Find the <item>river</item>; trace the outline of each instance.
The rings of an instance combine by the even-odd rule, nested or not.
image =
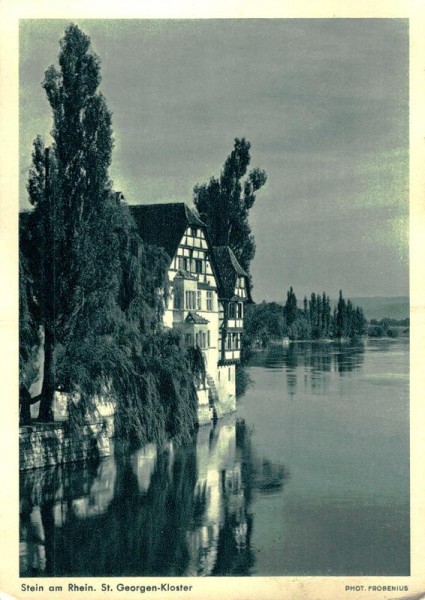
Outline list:
[[[245,373],[251,382],[239,400],[237,413],[219,421],[214,427],[201,427],[193,444],[179,449],[170,444],[161,454],[153,444],[97,463],[80,463],[53,469],[39,469],[20,473],[20,576],[111,576],[348,575],[409,575],[409,417],[408,340],[402,338],[340,344],[304,342],[272,347],[255,355]]]

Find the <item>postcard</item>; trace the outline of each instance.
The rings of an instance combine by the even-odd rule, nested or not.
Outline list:
[[[32,1],[3,1],[1,45],[1,221],[3,290],[1,304],[4,398],[2,423],[0,599],[101,598],[297,598],[425,599],[423,370],[422,365],[424,246],[424,9],[414,2],[384,2],[379,5],[303,1],[291,7],[269,3],[162,4],[58,2],[53,6]]]

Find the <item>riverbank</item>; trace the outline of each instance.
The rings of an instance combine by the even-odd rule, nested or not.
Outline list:
[[[251,347],[250,350],[255,351],[260,351],[265,349],[270,346],[286,346],[292,343],[321,343],[323,344],[340,343],[361,342],[370,339],[385,339],[410,338],[409,331],[402,328],[400,328],[395,334],[385,335],[375,335],[367,334],[360,336],[358,335],[351,338],[347,337],[335,338],[317,338],[295,339],[286,338],[278,339],[271,339],[264,347],[256,346]]]
[[[102,420],[85,424],[78,429],[78,433],[73,431],[68,422],[58,422],[42,423],[35,421],[27,425],[21,426],[19,430],[19,467],[21,471],[32,469],[56,466],[68,463],[103,458],[111,455],[111,445],[112,429]]]

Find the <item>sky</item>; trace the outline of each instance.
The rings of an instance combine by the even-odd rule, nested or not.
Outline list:
[[[399,19],[212,19],[204,20],[75,20],[91,40],[93,49],[101,58],[102,82],[100,88],[113,115],[115,146],[110,174],[116,190],[122,191],[129,204],[181,201],[192,205],[194,186],[218,175],[238,136],[251,141],[251,167],[260,167],[268,173],[267,185],[259,191],[249,218],[258,248],[252,266],[254,300],[284,300],[291,285],[299,299],[311,293],[325,291],[334,299],[342,288],[345,297],[408,295],[408,113],[408,21]],[[20,28],[20,207],[28,207],[25,189],[33,139],[40,133],[50,142],[51,111],[41,85],[46,68],[57,61],[60,39],[68,22],[60,20],[21,20]]]

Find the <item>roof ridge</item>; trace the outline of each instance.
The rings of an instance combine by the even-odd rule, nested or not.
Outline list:
[[[187,206],[185,202],[183,201],[178,201],[174,202],[164,202],[150,203],[146,203],[128,204],[129,207],[133,208],[146,207],[159,206],[163,206],[180,205]]]
[[[232,266],[237,273],[244,276],[249,277],[247,273],[240,264],[237,258],[232,249],[229,245],[224,245],[220,246],[214,246],[212,250],[218,254],[222,253],[226,253],[231,262]]]

